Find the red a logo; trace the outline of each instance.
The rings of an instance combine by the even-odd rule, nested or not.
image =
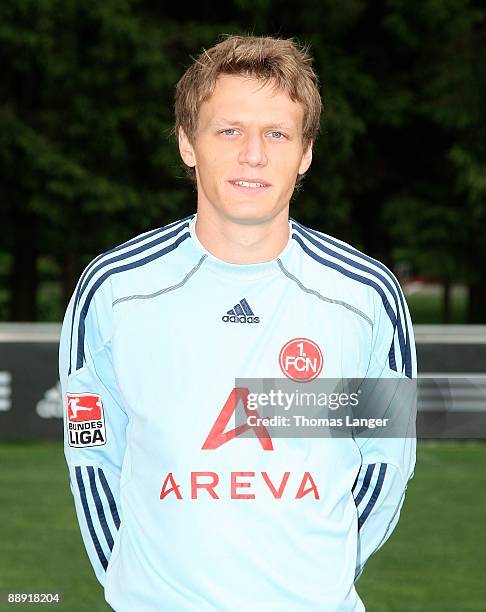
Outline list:
[[[235,412],[239,402],[241,401],[247,417],[253,415],[259,416],[255,410],[250,411],[247,404],[249,391],[248,388],[234,388],[231,392],[202,447],[203,450],[213,450],[232,439],[250,429],[253,429],[260,442],[261,445],[264,450],[274,450],[271,438],[265,426],[261,425],[255,426],[251,426],[247,424],[241,424],[234,429],[226,432],[225,429],[229,422],[231,417]]]

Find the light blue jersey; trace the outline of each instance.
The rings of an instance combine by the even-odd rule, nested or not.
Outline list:
[[[83,272],[65,315],[60,346],[60,373],[65,405],[65,451],[76,509],[85,546],[98,579],[105,587],[106,601],[118,612],[188,611],[283,612],[364,610],[353,584],[370,555],[382,545],[396,525],[415,460],[415,438],[270,438],[258,426],[243,436],[230,420],[237,402],[245,400],[244,390],[235,387],[236,378],[285,378],[308,367],[311,377],[416,377],[415,345],[409,313],[397,280],[385,266],[340,241],[290,220],[290,239],[279,257],[269,262],[246,265],[225,263],[208,253],[196,239],[194,216],[144,234],[96,258]]]

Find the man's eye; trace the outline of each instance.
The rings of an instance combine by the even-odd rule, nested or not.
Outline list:
[[[233,128],[229,128],[222,131],[222,133],[226,135],[233,135],[237,133],[237,130]]]
[[[285,137],[285,136],[282,132],[276,131],[272,131],[271,134],[272,138],[277,139],[284,139]]]

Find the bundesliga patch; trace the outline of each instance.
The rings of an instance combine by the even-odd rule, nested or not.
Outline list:
[[[89,393],[81,393],[79,394],[67,393],[67,422],[69,446],[77,448],[82,448],[100,446],[106,444],[106,436],[103,407],[100,395]]]

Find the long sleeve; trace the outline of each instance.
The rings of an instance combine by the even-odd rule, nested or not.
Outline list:
[[[413,475],[416,453],[415,417],[416,411],[415,387],[417,372],[414,337],[409,311],[401,289],[395,278],[391,275],[396,293],[392,308],[389,301],[384,304],[379,294],[374,295],[375,314],[371,355],[367,375],[375,394],[370,394],[371,399],[378,399],[373,404],[373,417],[391,416],[395,428],[368,437],[356,438],[362,459],[362,464],[353,488],[353,493],[358,515],[358,550],[356,572],[356,580],[360,575],[368,558],[384,544],[397,524],[403,503],[408,482]]]
[[[70,486],[74,499],[76,512],[86,550],[98,580],[104,586],[107,567],[123,520],[120,507],[120,484],[121,470],[125,452],[127,419],[112,366],[111,349],[111,301],[109,293],[104,286],[93,295],[82,291],[83,275],[68,307],[62,328],[59,357],[59,367],[64,409],[64,450],[69,472]]]

